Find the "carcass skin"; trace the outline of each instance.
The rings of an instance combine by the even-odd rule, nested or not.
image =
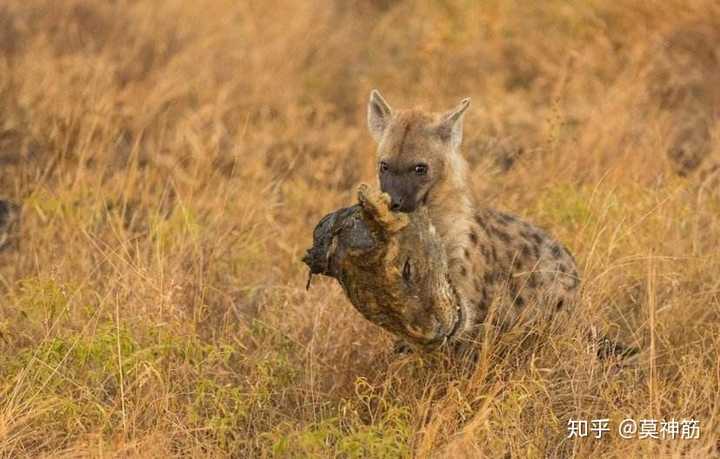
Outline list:
[[[313,245],[302,260],[310,267],[311,274],[322,274],[337,279],[353,305],[365,318],[389,331],[415,347],[424,350],[432,350],[451,340],[463,326],[464,305],[449,280],[447,259],[442,244],[424,208],[410,214],[390,212],[389,196],[362,184],[358,190],[358,205],[338,210],[324,217],[314,230]]]

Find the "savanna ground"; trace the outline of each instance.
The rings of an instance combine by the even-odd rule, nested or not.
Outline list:
[[[711,456],[720,454],[720,201],[717,170],[720,98],[720,6],[711,0],[646,2],[568,2],[359,0],[351,1],[156,1],[3,0],[0,10],[0,197],[22,204],[20,234],[0,254],[0,456],[197,457],[557,457]],[[357,314],[334,281],[316,278],[306,292],[307,270],[299,261],[320,216],[353,202],[356,184],[374,180],[374,146],[365,128],[365,103],[372,87],[379,87],[392,105],[447,109],[467,95],[474,100],[465,120],[464,153],[470,162],[472,185],[482,203],[521,215],[555,233],[575,254],[584,276],[583,300],[569,327],[530,347],[500,340],[487,343],[474,370],[460,370],[441,356],[393,355],[390,337]],[[702,431],[698,440],[623,440],[615,430],[620,419],[699,419]],[[596,359],[580,332],[591,324],[642,350],[633,362]],[[612,431],[601,439],[567,439],[570,419],[610,418]]]

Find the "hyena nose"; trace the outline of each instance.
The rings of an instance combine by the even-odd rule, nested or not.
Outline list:
[[[403,199],[391,198],[391,202],[390,207],[391,211],[400,211],[403,207]]]

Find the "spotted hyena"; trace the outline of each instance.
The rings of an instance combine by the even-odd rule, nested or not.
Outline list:
[[[448,262],[450,280],[464,300],[466,310],[462,311],[463,322],[449,339],[472,336],[474,330],[492,316],[494,322],[507,327],[521,319],[533,320],[553,315],[557,310],[568,308],[575,298],[580,283],[576,262],[564,246],[543,230],[512,215],[477,205],[467,178],[465,161],[460,152],[463,116],[471,101],[465,99],[454,108],[444,113],[431,113],[416,109],[393,110],[377,91],[372,91],[368,105],[368,127],[377,144],[378,175],[381,189],[390,195],[392,210],[399,212],[413,212],[422,207],[427,209],[431,221],[443,242]]]

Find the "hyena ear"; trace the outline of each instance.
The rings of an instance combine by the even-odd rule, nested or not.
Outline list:
[[[437,131],[443,141],[450,142],[452,148],[455,149],[461,144],[463,132],[463,116],[470,104],[470,98],[465,98],[454,108],[441,116],[437,127]]]
[[[379,143],[392,115],[392,110],[388,103],[384,99],[378,90],[372,90],[369,98],[367,120],[369,130],[375,141]]]

